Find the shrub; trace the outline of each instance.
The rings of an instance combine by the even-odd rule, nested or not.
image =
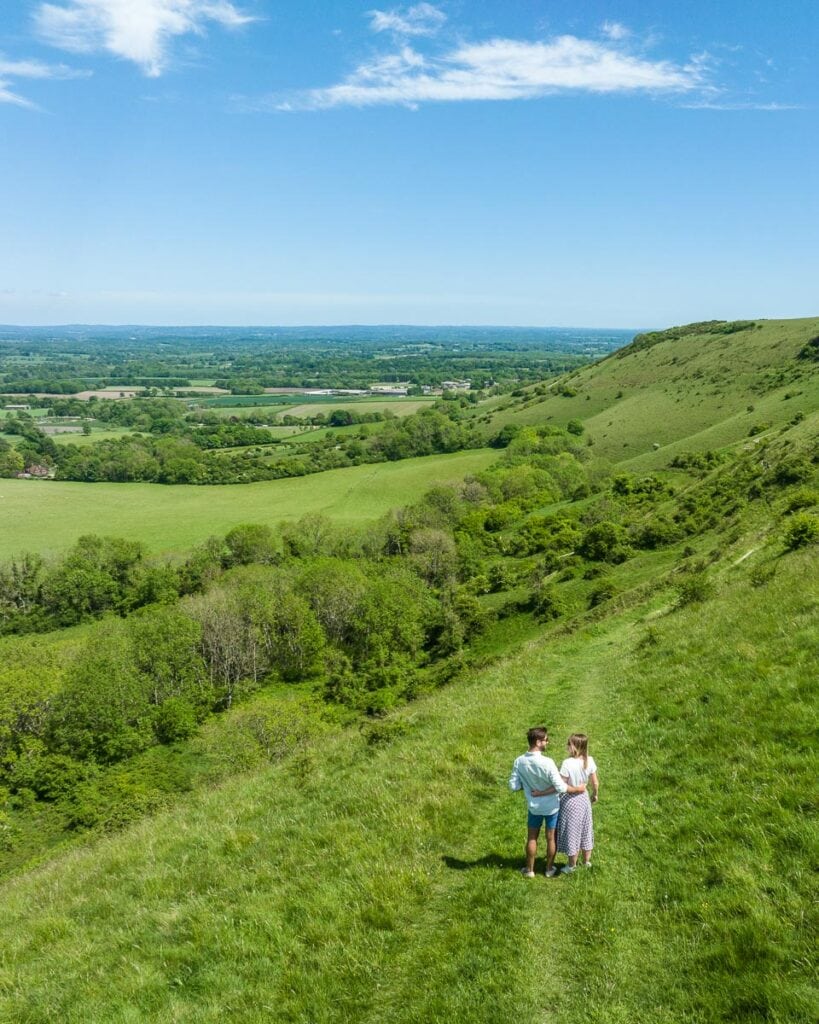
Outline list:
[[[566,429],[569,433],[578,436],[583,435],[585,428],[582,422],[577,419],[573,419],[568,422]]]
[[[810,488],[802,488],[790,496],[786,508],[787,513],[792,513],[803,509],[812,507],[819,503],[819,492]]]
[[[799,513],[792,518],[785,531],[784,539],[786,548],[792,550],[815,543],[819,537],[819,517],[806,513]]]
[[[626,560],[631,552],[626,540],[625,529],[620,525],[604,520],[590,527],[586,532],[578,549],[580,554],[591,561],[604,561],[617,564]]]
[[[614,597],[617,591],[613,581],[606,579],[602,579],[589,594],[588,603],[589,609],[594,608]]]
[[[773,479],[775,483],[784,486],[795,483],[803,483],[812,476],[812,466],[805,456],[793,456],[782,461],[773,472]]]
[[[711,579],[703,572],[696,572],[690,574],[678,584],[678,607],[704,602],[713,595],[715,588]]]
[[[566,611],[565,601],[555,586],[546,584],[536,588],[532,594],[531,607],[535,617],[541,621],[550,621],[561,617]]]
[[[171,697],[154,711],[153,722],[154,731],[159,742],[166,744],[189,738],[196,731],[197,723],[197,717],[195,711],[187,701],[178,697]]]

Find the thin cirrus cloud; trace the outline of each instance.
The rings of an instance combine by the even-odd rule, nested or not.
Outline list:
[[[51,65],[35,60],[7,60],[0,55],[0,102],[33,109],[37,105],[18,91],[17,80],[37,80],[85,77],[87,73],[70,68],[64,65]]]
[[[225,28],[237,28],[256,20],[226,0],[68,0],[62,4],[42,3],[34,14],[35,28],[42,39],[53,46],[76,53],[106,51],[119,58],[135,62],[148,77],[158,77],[168,65],[171,42],[177,37],[193,34],[203,35],[209,22]]]
[[[635,56],[610,35],[604,42],[565,34],[543,42],[497,38],[473,44],[463,43],[438,56],[425,56],[405,43],[398,51],[362,64],[345,80],[329,87],[310,89],[286,100],[275,99],[265,104],[281,110],[326,109],[345,106],[404,105],[412,108],[426,102],[491,101],[533,99],[560,92],[579,91],[594,93],[684,93],[706,88],[707,57],[694,57],[684,64]]]
[[[436,34],[446,21],[446,15],[430,3],[423,2],[413,6],[387,11],[374,10],[369,12],[370,26],[374,32],[388,32],[400,36],[430,36]]]

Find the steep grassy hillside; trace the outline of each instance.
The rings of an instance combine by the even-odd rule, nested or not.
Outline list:
[[[316,744],[284,765],[241,777],[166,814],[9,881],[0,888],[0,1019],[18,1022],[319,1022],[588,1021],[594,1024],[703,1024],[716,1021],[803,1022],[812,1017],[814,936],[808,910],[816,832],[809,818],[816,765],[810,751],[817,593],[806,586],[816,566],[805,551],[785,554],[774,543],[719,571],[717,595],[706,603],[675,610],[672,592],[660,589],[648,602],[577,632],[546,636],[489,670],[469,677],[369,729]],[[569,730],[588,730],[602,779],[594,870],[577,878],[521,880],[523,804],[504,789],[508,766],[523,746],[521,732],[536,720],[550,724],[556,757]]]
[[[789,422],[795,415],[816,410],[819,405],[819,369],[815,360],[798,357],[807,342],[819,334],[819,318],[797,320],[749,322],[748,326],[726,333],[724,327],[697,325],[646,335],[600,362],[562,378],[552,386],[531,389],[511,404],[507,400],[493,416],[493,423],[538,424],[548,421],[564,427],[572,418],[582,421],[598,456],[618,463],[633,462],[633,468],[647,469],[665,465],[680,451],[701,451],[731,445]]]

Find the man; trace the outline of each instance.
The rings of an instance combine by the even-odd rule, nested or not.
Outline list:
[[[547,729],[541,726],[529,729],[527,734],[529,750],[515,760],[508,785],[512,791],[524,790],[528,811],[528,826],[526,850],[526,866],[521,870],[524,877],[535,878],[534,868],[538,839],[541,827],[545,822],[547,838],[547,848],[546,877],[553,877],[557,872],[554,866],[556,851],[556,830],[559,808],[559,794],[584,792],[586,785],[568,786],[561,777],[554,761],[543,754],[550,740]]]

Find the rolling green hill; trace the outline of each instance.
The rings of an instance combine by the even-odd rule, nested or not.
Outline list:
[[[525,425],[549,422],[563,426],[573,419],[582,420],[598,457],[642,470],[665,465],[680,451],[700,451],[738,444],[755,429],[757,436],[787,423],[800,412],[814,412],[819,406],[819,372],[816,361],[798,357],[808,340],[819,335],[819,317],[800,320],[760,321],[730,333],[707,324],[641,336],[650,342],[636,341],[601,361],[575,372],[546,387],[541,385],[493,414],[493,425],[509,423]]]

